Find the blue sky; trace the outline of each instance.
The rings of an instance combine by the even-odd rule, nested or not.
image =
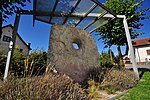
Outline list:
[[[48,48],[49,38],[51,25],[49,24],[38,21],[35,21],[35,25],[33,28],[33,16],[29,15],[22,15],[20,19],[19,28],[18,27],[18,32],[23,39],[26,43],[30,42],[31,44],[31,46],[32,50],[36,49],[40,49],[42,48],[46,50],[47,52]],[[143,32],[146,33],[142,35],[137,38],[137,39],[150,37],[150,19],[146,19],[148,20],[140,21],[145,25],[139,30],[137,31],[139,32]],[[100,41],[96,40],[99,38],[95,36],[93,32],[92,34],[96,42],[98,49],[99,52],[101,53],[103,49],[104,45],[100,39]],[[14,25],[15,15],[11,16],[10,16],[8,20],[6,21],[8,22],[3,23],[3,26],[10,24]],[[146,8],[150,7],[150,0],[144,0],[143,7],[141,8]],[[32,10],[33,6],[33,4],[31,3],[27,3],[27,6],[22,9],[28,10],[26,9]],[[112,46],[112,50],[113,50],[116,56],[117,52],[116,46]],[[147,15],[149,15],[150,17],[150,10],[148,13],[147,11]],[[123,47],[122,48],[123,53],[125,49],[124,47]],[[106,0],[100,0],[103,2]],[[107,51],[107,49],[104,50]]]

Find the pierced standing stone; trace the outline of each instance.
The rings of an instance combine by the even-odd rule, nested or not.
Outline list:
[[[53,66],[58,72],[63,73],[67,75],[71,78],[77,82],[81,83],[82,82],[86,79],[88,75],[90,70],[95,67],[98,67],[99,65],[99,56],[96,44],[93,38],[90,33],[82,29],[71,27],[63,25],[53,25],[51,29],[50,39],[49,44],[48,56],[47,63],[49,67]],[[51,68],[47,67],[47,72],[49,72]]]

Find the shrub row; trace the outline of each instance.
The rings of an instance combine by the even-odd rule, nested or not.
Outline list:
[[[42,51],[35,50],[28,55],[30,56],[24,57],[22,52],[19,51],[19,49],[15,49],[14,53],[11,68],[10,66],[9,71],[11,74],[12,72],[14,76],[23,77],[29,76],[42,75],[45,71],[46,67],[47,53],[45,51],[41,50]],[[0,53],[0,77],[2,78],[4,74],[5,69],[6,61],[7,58],[1,54],[3,53],[1,51]]]
[[[117,87],[115,88],[122,89],[128,89],[136,85],[138,81],[138,77],[136,76],[134,72],[126,69],[118,69],[120,70],[116,69],[112,69],[107,72],[107,73],[104,77],[103,84],[110,86]]]
[[[86,94],[83,90],[78,84],[73,82],[72,80],[65,76],[60,75],[56,74],[58,75],[49,74],[49,75],[36,76],[31,78],[22,78],[20,79],[16,78],[15,80],[14,76],[10,78],[8,78],[7,82],[0,82],[0,100],[42,100],[40,99],[45,100],[85,100],[87,99],[87,95]]]

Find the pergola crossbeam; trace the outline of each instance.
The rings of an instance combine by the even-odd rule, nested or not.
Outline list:
[[[59,1],[60,0],[56,0],[56,1],[53,8],[52,13],[51,13],[49,22],[51,22],[52,18],[56,8]]]
[[[107,14],[107,11],[104,12],[97,17],[86,26],[82,29],[86,29],[94,23],[101,18],[106,14]]]
[[[34,27],[36,13],[36,8],[37,0],[34,0],[33,4],[34,2],[33,7],[33,12],[32,10],[33,14],[33,25]]]
[[[97,0],[92,0],[93,2],[97,4],[102,8],[107,11],[111,14],[116,17],[116,14],[115,13],[111,11],[102,4]]]
[[[72,7],[71,11],[67,17],[65,19],[63,23],[64,25],[71,14],[72,14],[80,2],[82,0],[77,0],[73,7]]]
[[[90,12],[91,14],[91,10],[92,12],[97,6],[97,4],[94,4],[86,13],[84,16],[84,17],[81,18],[79,22],[75,25],[75,27],[86,17],[87,17]]]
[[[113,17],[112,19],[110,19],[99,25],[95,28],[88,32],[90,32],[91,33],[95,31],[95,30],[108,23],[114,19]]]
[[[73,13],[69,16],[71,17],[84,18],[86,14],[86,17],[90,18],[94,18],[98,17],[103,13],[87,13],[89,14],[85,13]],[[28,15],[33,15],[34,11],[33,13],[33,10],[22,10],[19,12],[17,13]],[[42,12],[36,12],[36,16],[52,16],[52,13],[51,15],[52,12],[48,13]],[[69,15],[67,13],[64,13],[62,16],[62,14],[58,12],[53,13],[53,16],[56,17],[65,17]],[[116,17],[111,14],[106,14],[102,17],[109,18],[113,18]],[[116,15],[117,18],[124,18],[124,15]]]

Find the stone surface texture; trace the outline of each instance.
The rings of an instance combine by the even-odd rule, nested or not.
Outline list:
[[[50,39],[49,44],[48,56],[47,63],[49,67],[48,66],[47,68],[47,72],[49,72],[51,68],[49,68],[52,67],[53,67],[59,72],[63,73],[67,75],[71,78],[77,82],[81,83],[82,82],[86,79],[88,75],[90,70],[95,67],[98,67],[99,65],[99,56],[96,44],[93,37],[92,37],[90,33],[82,29],[72,27],[63,25],[53,25],[51,29]],[[78,49],[74,48],[73,43],[75,43],[77,44],[79,48]]]

